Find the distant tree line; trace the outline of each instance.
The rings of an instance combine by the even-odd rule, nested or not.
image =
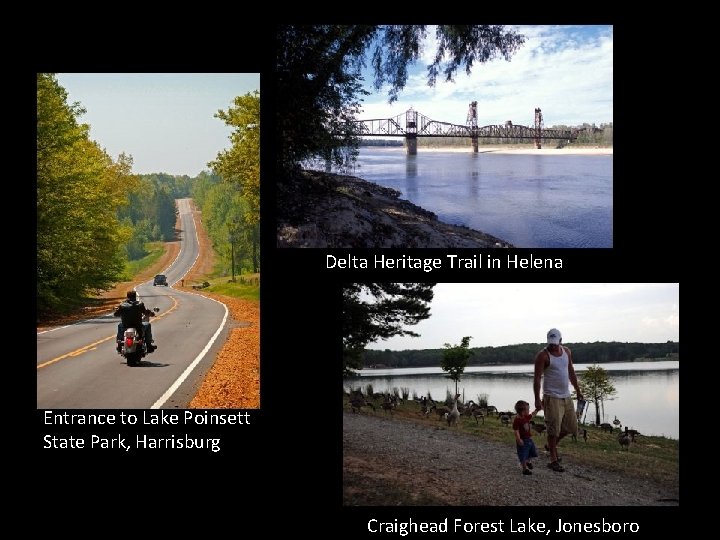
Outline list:
[[[602,146],[613,146],[613,122],[608,123],[602,123],[599,127],[595,124],[585,123],[573,126],[561,125],[545,126],[549,129],[571,130],[576,129],[581,130],[575,140],[570,143],[566,140],[548,139],[543,139],[543,146],[547,148],[556,147],[593,145]],[[418,147],[446,147],[451,146],[468,147],[472,146],[471,138],[467,137],[417,137]],[[530,139],[502,138],[488,138],[480,137],[478,146],[489,145],[533,145],[534,141]],[[401,139],[403,146],[405,139]]]
[[[172,241],[175,237],[175,226],[177,213],[175,199],[189,196],[190,185],[193,179],[186,175],[176,176],[163,173],[139,175],[140,182],[138,187],[128,193],[128,202],[118,210],[118,218],[121,223],[132,230],[132,235],[126,246],[127,260],[134,260],[139,259],[148,254],[146,243],[154,241]]]
[[[360,139],[359,146],[404,146],[404,141],[400,138],[390,140],[388,139],[364,139]]]
[[[600,342],[567,344],[572,351],[574,363],[585,364],[628,361],[643,359],[678,359],[679,343],[669,341],[665,343],[646,343]],[[367,367],[380,364],[389,367],[433,367],[441,365],[444,349],[429,349],[394,351],[387,349],[383,351],[366,349],[363,353],[363,365]],[[468,365],[509,364],[531,364],[537,351],[544,347],[544,344],[534,344],[530,343],[495,347],[471,348],[472,358]]]

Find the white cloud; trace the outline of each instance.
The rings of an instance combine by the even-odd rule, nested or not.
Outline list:
[[[475,65],[469,77],[461,69],[452,84],[439,80],[435,87],[427,87],[425,66],[431,61],[435,48],[434,29],[430,29],[423,51],[422,59],[412,70],[406,87],[392,106],[387,103],[387,88],[367,97],[360,118],[387,118],[401,113],[411,107],[436,120],[465,124],[469,102],[478,100],[479,125],[496,124],[511,120],[517,124],[532,125],[534,107],[542,108],[546,127],[555,124],[603,123],[613,121],[613,39],[612,26],[597,32],[584,32],[583,27],[518,27],[526,37],[526,42],[508,62],[498,59],[483,65]]]
[[[435,296],[431,304],[431,317],[412,328],[422,336],[418,338],[396,338],[371,344],[369,348],[409,349],[440,348],[445,343],[458,343],[463,336],[473,336],[472,346],[497,346],[520,343],[542,343],[548,329],[555,327],[560,329],[567,343],[600,341],[659,342],[679,339],[679,284],[521,283],[475,283],[455,284],[441,283],[435,286]]]

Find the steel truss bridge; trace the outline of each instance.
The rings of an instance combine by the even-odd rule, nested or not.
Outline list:
[[[392,118],[360,120],[353,122],[358,136],[406,137],[408,154],[417,154],[417,137],[463,137],[472,139],[474,152],[478,152],[478,138],[526,139],[533,140],[537,148],[542,148],[542,139],[555,139],[571,141],[575,140],[584,129],[574,129],[568,130],[544,128],[541,108],[535,108],[535,123],[533,127],[512,124],[511,120],[502,125],[477,126],[477,101],[470,103],[466,125],[456,124],[434,120],[412,109]]]

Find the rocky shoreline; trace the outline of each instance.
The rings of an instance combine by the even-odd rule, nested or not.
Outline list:
[[[277,247],[333,248],[508,248],[516,246],[491,235],[465,227],[447,224],[439,221],[437,215],[401,198],[399,191],[372,183],[356,177],[312,171],[302,171],[292,178],[278,184],[277,199]]]

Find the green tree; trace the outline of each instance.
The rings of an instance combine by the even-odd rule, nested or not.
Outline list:
[[[595,404],[596,420],[596,426],[601,424],[600,408],[603,404],[605,399],[611,399],[616,394],[616,390],[610,379],[607,371],[596,364],[588,367],[587,370],[581,373],[578,381],[584,398],[587,402]]]
[[[455,394],[458,395],[458,383],[468,363],[469,358],[473,353],[469,348],[469,343],[472,336],[467,336],[462,338],[460,345],[452,345],[448,343],[444,344],[443,356],[440,365],[442,369],[448,373],[447,377],[455,382]]]
[[[354,369],[362,369],[362,353],[366,345],[379,339],[386,339],[393,336],[416,336],[420,335],[404,327],[415,325],[430,316],[429,304],[433,298],[434,283],[354,283],[343,288],[343,375],[352,374]]]
[[[206,191],[202,208],[204,221],[215,250],[219,257],[224,271],[231,274],[232,254],[235,250],[236,267],[240,268],[244,266],[257,273],[258,268],[257,261],[252,256],[258,252],[256,248],[259,238],[252,235],[259,229],[259,224],[248,224],[247,214],[251,212],[249,203],[240,193],[236,185],[228,183],[217,183]]]
[[[250,207],[244,218],[249,225],[259,223],[260,217],[260,93],[256,91],[235,98],[233,106],[226,111],[220,110],[215,116],[223,121],[234,129],[230,137],[232,145],[230,149],[219,152],[215,160],[207,164],[224,180],[237,185],[243,198],[247,201]]]
[[[86,111],[78,104],[67,103],[67,93],[53,74],[37,74],[37,307],[39,314],[70,308],[85,296],[108,288],[120,278],[124,269],[125,247],[131,235],[131,229],[120,222],[117,215],[118,209],[127,202],[126,192],[135,188],[139,180],[131,173],[132,157],[122,154],[115,161],[94,141],[89,138],[89,125],[78,123],[78,118]]]
[[[277,116],[276,147],[281,174],[294,170],[305,160],[320,157],[340,165],[355,155],[352,149],[348,155],[347,148],[357,148],[357,134],[348,122],[355,119],[364,91],[361,83],[366,54],[370,52],[375,90],[387,85],[390,102],[395,101],[408,80],[408,66],[418,60],[422,53],[422,42],[429,32],[426,25],[283,25],[277,31]],[[500,25],[437,25],[435,32],[437,46],[432,63],[427,68],[427,82],[432,87],[439,76],[450,82],[462,66],[468,74],[475,63],[483,63],[499,56],[508,60],[525,41],[523,36]]]
[[[235,98],[233,106],[226,111],[221,110],[215,115],[234,129],[230,137],[232,145],[230,149],[219,152],[216,159],[208,164],[219,177],[233,187],[234,192],[231,196],[235,206],[233,209],[225,209],[225,214],[232,214],[223,226],[223,233],[216,231],[214,244],[232,253],[235,249],[239,250],[241,258],[247,258],[251,263],[253,272],[258,272],[260,268],[260,109],[260,94],[256,91]],[[230,260],[232,256],[227,256],[225,260]]]

